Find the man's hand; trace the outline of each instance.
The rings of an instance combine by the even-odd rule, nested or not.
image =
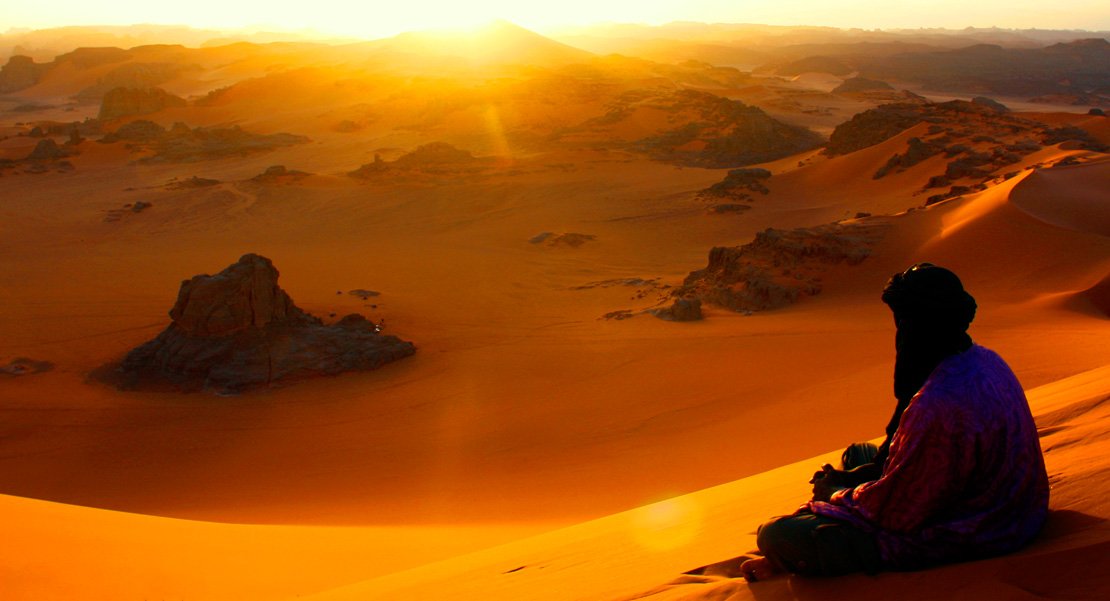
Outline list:
[[[829,501],[834,492],[848,488],[846,480],[849,475],[845,472],[834,468],[829,464],[825,464],[820,471],[816,472],[810,481],[813,485],[813,500],[818,501]]]

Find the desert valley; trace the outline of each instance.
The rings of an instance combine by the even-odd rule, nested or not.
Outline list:
[[[691,23],[581,26],[546,35],[501,20],[471,30],[410,32],[374,40],[265,39],[182,27],[66,27],[0,34],[0,547],[0,600],[580,599],[804,600],[854,595],[878,599],[1098,599],[1110,594],[1110,51],[1109,33],[1039,29],[880,30]],[[1028,392],[1053,488],[1048,527],[1034,544],[1015,555],[921,572],[746,583],[728,560],[751,551],[759,522],[808,500],[812,470],[851,442],[879,438],[891,411],[894,325],[879,296],[889,276],[923,260],[953,269],[979,303],[971,337],[1005,357]]]

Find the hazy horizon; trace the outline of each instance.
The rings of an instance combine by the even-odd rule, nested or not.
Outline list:
[[[626,0],[599,5],[583,0],[569,0],[554,6],[531,6],[503,0],[479,0],[465,5],[419,0],[401,6],[375,3],[355,3],[344,0],[319,0],[310,13],[299,7],[276,6],[252,0],[231,6],[210,0],[200,0],[184,5],[141,5],[117,2],[93,5],[72,0],[53,0],[32,5],[10,5],[0,8],[0,23],[8,24],[4,33],[71,26],[114,27],[133,25],[176,26],[233,31],[293,33],[312,36],[351,37],[370,39],[388,37],[406,31],[474,26],[500,19],[543,33],[562,28],[598,24],[633,24],[655,26],[678,22],[745,24],[873,29],[947,29],[982,28],[1099,31],[1110,30],[1110,11],[1103,2],[1084,0],[1073,1],[1065,12],[1039,2],[1007,2],[988,0],[972,6],[955,0],[907,1],[895,8],[878,0],[852,0],[833,3],[799,0],[728,2],[724,0],[696,0],[692,2],[639,3]]]

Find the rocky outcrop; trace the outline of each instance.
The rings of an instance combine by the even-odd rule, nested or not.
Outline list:
[[[110,90],[104,94],[99,113],[99,119],[104,120],[136,115],[150,114],[171,107],[180,107],[186,105],[186,101],[159,88],[138,88],[118,87]]]
[[[985,107],[998,113],[1006,113],[1011,112],[1009,108],[1003,104],[991,98],[983,96],[976,96],[970,101],[974,104]]]
[[[351,314],[329,326],[298,308],[277,283],[279,273],[268,258],[249,253],[217,275],[199,275],[183,282],[170,315],[172,322],[159,336],[129,352],[115,373],[117,384],[129,387],[168,383],[187,390],[203,389],[220,392],[232,392],[293,379],[375,368],[415,353],[414,344],[378,332],[378,328],[361,315]]]
[[[701,307],[702,303],[700,299],[696,298],[676,298],[670,307],[652,310],[651,313],[661,319],[672,321],[695,321],[703,319]]]
[[[200,66],[168,62],[155,63],[129,62],[118,66],[97,79],[96,83],[75,94],[73,98],[80,103],[101,103],[106,94],[116,88],[146,89],[155,88],[168,82],[187,70],[200,70]]]
[[[348,173],[349,176],[362,179],[368,179],[388,173],[449,174],[474,173],[482,171],[492,165],[488,157],[476,157],[470,152],[444,142],[430,142],[402,155],[393,161],[384,161],[376,154],[372,163],[363,164],[357,169]]]
[[[773,160],[815,148],[824,143],[821,136],[806,128],[788,124],[773,118],[757,107],[747,105],[742,102],[695,90],[681,90],[661,99],[650,98],[639,101],[655,109],[662,109],[670,113],[669,121],[678,124],[673,128],[634,142],[630,149],[645,153],[653,159],[681,165],[712,168],[738,167]],[[611,114],[630,116],[634,114],[634,106],[615,107]]]
[[[555,247],[562,246],[576,248],[588,242],[596,240],[596,236],[591,234],[586,234],[571,232],[560,233],[548,232],[543,232],[528,239],[531,244],[544,244],[548,246]]]
[[[146,120],[137,120],[121,126],[114,132],[100,139],[101,143],[129,142],[132,149],[148,153],[138,162],[147,163],[188,162],[222,158],[232,156],[242,156],[272,150],[279,147],[309,142],[307,137],[287,133],[261,134],[250,133],[237,126],[228,127],[192,128],[178,121],[168,130],[153,122]]]
[[[873,175],[873,179],[880,179],[895,169],[906,169],[942,152],[946,148],[934,142],[925,142],[915,136],[907,141],[907,150],[903,153],[893,155],[884,166]]]
[[[58,146],[54,139],[46,138],[39,141],[36,146],[26,158],[26,160],[33,161],[44,161],[64,158],[70,156],[73,152],[65,148]]]
[[[18,376],[41,373],[54,369],[54,364],[48,361],[37,360],[25,357],[19,357],[14,359],[5,365],[0,365],[0,377],[7,376]]]
[[[999,171],[1021,161],[1023,157],[1051,145],[1066,143],[1075,148],[1104,152],[1106,147],[1085,130],[1074,126],[1053,127],[1010,112],[1005,106],[985,97],[978,97],[971,101],[956,100],[937,103],[923,101],[883,105],[856,115],[849,121],[836,126],[825,153],[833,156],[844,154],[881,143],[916,125],[921,134],[907,139],[905,151],[893,154],[872,176],[876,179],[910,169],[942,152],[948,163],[928,162],[934,167],[944,164],[944,170],[918,174],[925,190],[955,185],[949,193],[931,196],[930,200],[945,199],[964,193],[997,176]]]
[[[673,293],[676,298],[695,298],[740,312],[750,312],[787,306],[804,297],[818,294],[822,288],[822,273],[830,266],[843,263],[852,265],[860,263],[870,255],[873,247],[885,234],[888,227],[885,221],[874,218],[792,230],[769,229],[757,234],[753,242],[737,247],[716,247],[711,250],[707,267],[689,274],[681,287]]]
[[[7,93],[27,88],[35,85],[46,71],[50,68],[49,64],[36,64],[30,56],[13,55],[0,70],[0,93]]]
[[[277,183],[290,183],[304,178],[310,175],[309,173],[297,170],[291,170],[282,165],[272,165],[266,169],[260,174],[251,178],[251,181],[258,183],[270,184]]]
[[[1050,94],[1072,94],[1095,90],[1107,90],[1110,85],[1110,42],[1103,38],[1091,38],[1033,48],[1006,48],[991,44],[977,44],[953,50],[896,53],[886,56],[859,56],[851,60],[867,77],[921,84],[924,90],[981,90],[988,94],[1026,97]]]
[[[702,200],[717,200],[721,199],[738,200],[751,200],[751,193],[768,194],[769,190],[764,183],[772,177],[771,171],[760,168],[731,169],[723,180],[699,192],[697,197]]]
[[[106,135],[99,141],[103,143],[113,143],[118,141],[141,142],[152,142],[160,140],[166,133],[166,129],[160,125],[148,120],[137,120],[125,124],[119,127],[116,131]]]
[[[918,103],[896,103],[877,107],[855,115],[848,121],[837,126],[830,136],[825,152],[831,156],[846,154],[880,143],[926,119]]]

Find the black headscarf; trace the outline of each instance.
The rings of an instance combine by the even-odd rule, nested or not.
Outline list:
[[[944,358],[967,350],[973,343],[966,331],[974,318],[977,306],[973,297],[965,291],[958,277],[952,271],[927,263],[918,263],[902,273],[892,276],[883,291],[882,299],[892,310],[897,328],[895,341],[896,353],[894,376],[894,393],[898,404],[886,430],[887,437],[876,460],[881,466],[886,457],[891,439],[906,407],[936,367]]]

